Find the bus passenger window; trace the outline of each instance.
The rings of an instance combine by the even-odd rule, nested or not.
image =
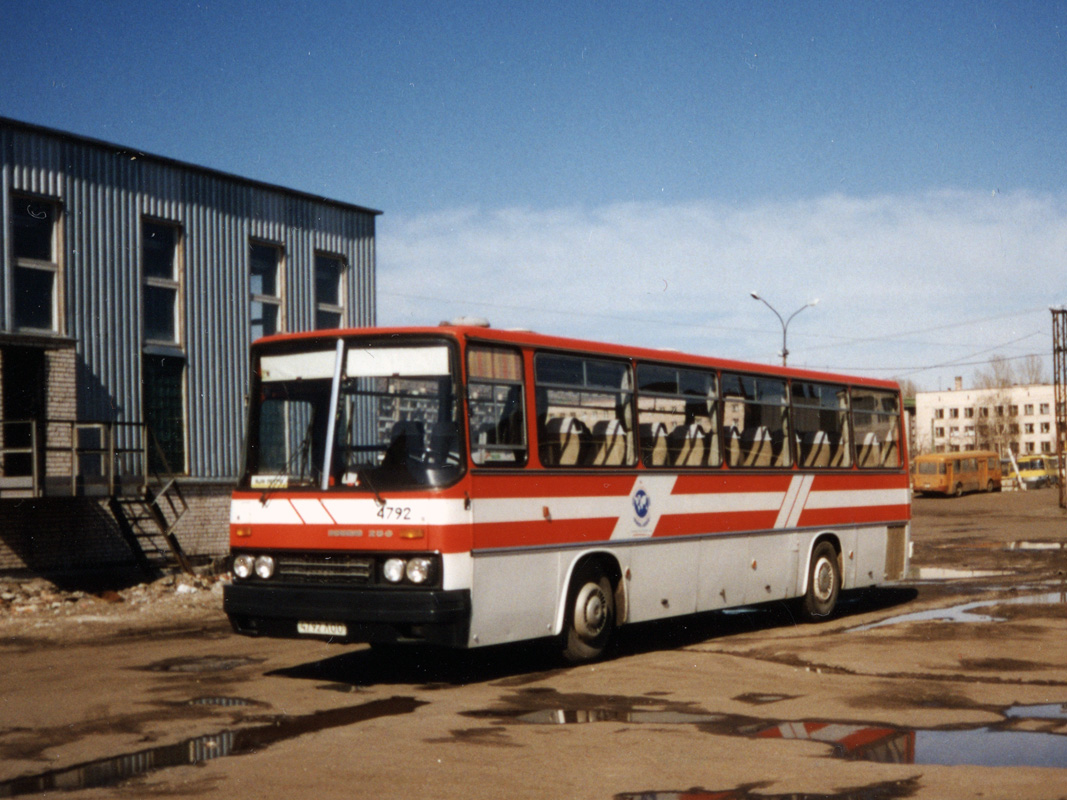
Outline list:
[[[717,416],[717,381],[714,373],[662,365],[640,364],[638,368],[638,413],[641,459],[646,467],[683,467],[720,466],[722,457],[719,442]]]
[[[500,466],[521,466],[527,462],[526,429],[524,411],[523,365],[521,353],[510,349],[472,345],[468,350],[468,402],[471,457],[475,465],[487,467]]]
[[[541,353],[535,359],[538,452],[542,466],[597,466],[610,467],[633,466],[635,462],[634,434],[631,405],[632,379],[627,363],[598,359]]]
[[[788,393],[785,381],[780,379],[731,374],[723,374],[722,379],[722,391],[724,415],[723,425],[728,465],[735,467],[788,467],[792,464],[791,450],[788,440]]]
[[[808,468],[847,467],[851,465],[851,456],[848,435],[848,392],[845,386],[793,381],[791,393],[794,431],[797,447],[798,466]]]
[[[856,450],[856,464],[862,468],[897,467],[901,463],[898,443],[899,415],[898,395],[892,392],[864,389],[853,389],[851,393],[852,417]]]

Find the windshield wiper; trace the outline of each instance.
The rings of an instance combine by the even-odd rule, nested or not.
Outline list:
[[[272,483],[263,490],[259,502],[265,506],[271,495],[283,486],[288,486],[293,471],[293,467],[299,463],[300,478],[303,478],[306,463],[309,481],[311,477],[311,467],[312,423],[309,423],[300,446],[294,451],[277,477],[282,480]]]
[[[370,479],[369,474],[369,470],[365,467],[358,467],[356,471],[357,482],[364,482],[374,495],[375,502],[380,507],[384,507],[386,502]]]

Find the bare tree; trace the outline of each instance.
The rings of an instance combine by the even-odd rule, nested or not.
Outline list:
[[[977,389],[1001,389],[1009,387],[1016,383],[1016,377],[1011,362],[1006,358],[998,354],[993,356],[988,363],[988,367],[974,370],[974,382]]]
[[[1040,355],[1032,354],[1019,362],[1016,372],[1019,379],[1018,383],[1030,385],[1037,384],[1046,384],[1050,382],[1048,376],[1044,360]]]
[[[1016,414],[1012,414],[1009,389],[1017,383],[1015,370],[1011,362],[1003,356],[995,355],[990,360],[987,368],[975,370],[974,376],[976,388],[983,390],[983,396],[975,409],[975,444],[978,448],[994,450],[1003,455],[1009,450],[1018,451],[1019,425]]]
[[[905,378],[903,379],[897,379],[897,382],[900,387],[902,395],[905,399],[914,398],[917,393],[920,389],[914,381],[910,379]]]

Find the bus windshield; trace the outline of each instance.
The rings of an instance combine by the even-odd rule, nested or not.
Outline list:
[[[346,340],[315,344],[313,349],[294,349],[292,342],[273,351],[268,344],[259,349],[253,388],[246,485],[253,489],[307,488],[379,491],[444,485],[459,479],[464,463],[457,421],[458,405],[451,347],[443,342],[423,341],[400,347],[381,340]]]
[[[920,461],[917,465],[917,473],[925,475],[946,474],[946,467],[945,462]]]

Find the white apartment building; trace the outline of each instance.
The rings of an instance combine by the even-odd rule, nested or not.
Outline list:
[[[941,452],[954,452],[971,449],[990,449],[1005,455],[1009,449],[1016,454],[1054,453],[1056,448],[1056,426],[1053,384],[1022,385],[990,389],[962,389],[962,379],[957,378],[955,390],[945,391],[917,392],[915,397],[914,448],[918,453]]]

